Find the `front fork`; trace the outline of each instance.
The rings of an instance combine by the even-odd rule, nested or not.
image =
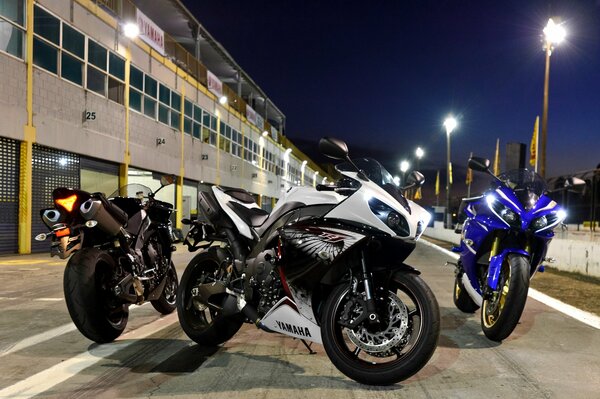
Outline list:
[[[490,297],[494,291],[498,290],[498,283],[503,263],[508,255],[512,253],[517,253],[529,257],[531,253],[531,240],[528,238],[525,249],[515,248],[501,248],[501,236],[496,231],[490,253],[489,264],[486,282],[483,292],[483,298]]]
[[[369,323],[374,324],[380,322],[379,317],[376,311],[376,307],[375,300],[373,296],[373,289],[372,274],[368,271],[366,263],[365,254],[363,250],[361,253],[361,261],[362,275],[365,293],[366,305]]]

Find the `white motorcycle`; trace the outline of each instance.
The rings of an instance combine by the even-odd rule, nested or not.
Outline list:
[[[203,249],[188,265],[181,279],[177,300],[179,321],[186,334],[198,344],[217,345],[229,340],[247,320],[266,332],[283,334],[299,339],[312,351],[306,341],[322,344],[331,361],[345,375],[363,384],[386,385],[402,381],[419,371],[431,357],[437,345],[440,327],[439,308],[434,295],[415,269],[403,263],[413,250],[430,219],[429,213],[415,203],[406,200],[400,191],[422,184],[425,178],[415,171],[409,178],[409,185],[401,189],[394,184],[392,177],[379,163],[371,159],[349,160],[346,143],[333,138],[323,138],[318,147],[325,156],[347,161],[336,167],[343,177],[334,185],[317,185],[316,189],[307,187],[292,187],[278,202],[271,215],[260,209],[250,194],[243,190],[212,187],[212,192],[199,193],[199,205],[206,222],[183,220],[192,226],[185,241],[190,251]]]

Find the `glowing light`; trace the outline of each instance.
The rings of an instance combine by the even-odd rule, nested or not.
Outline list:
[[[565,39],[566,35],[566,31],[564,27],[559,24],[555,23],[551,17],[546,26],[543,30],[544,35],[547,43],[555,44],[559,44]]]
[[[262,136],[265,137],[269,136],[268,135],[268,130],[267,132],[266,130],[262,132]]]
[[[454,117],[450,116],[446,118],[443,124],[446,129],[447,134],[451,134],[454,129],[458,126],[458,123]]]
[[[567,216],[567,212],[565,210],[561,209],[557,211],[556,214],[559,220],[561,221],[565,220]]]
[[[417,147],[415,154],[418,159],[421,159],[424,155],[424,151],[421,147]]]
[[[60,166],[66,166],[68,162],[66,158],[60,158],[58,162]]]
[[[227,104],[228,100],[227,96],[223,96],[219,98],[219,102],[222,106],[223,105]]]
[[[73,210],[74,205],[77,200],[77,195],[74,194],[64,199],[57,199],[56,198],[55,203],[61,206],[69,212]]]
[[[133,22],[128,22],[123,25],[123,33],[127,38],[132,39],[136,38],[139,34],[140,32],[139,28],[137,24]]]
[[[398,176],[394,176],[393,179],[395,185],[398,186],[400,185],[400,177]]]
[[[308,161],[304,160],[301,165],[301,172],[304,172],[307,164],[307,162]]]
[[[400,168],[401,172],[405,173],[409,168],[410,166],[409,162],[405,160],[403,160],[400,164]]]
[[[494,195],[490,194],[489,193],[486,197],[486,201],[489,206],[490,206],[495,202],[496,198]]]

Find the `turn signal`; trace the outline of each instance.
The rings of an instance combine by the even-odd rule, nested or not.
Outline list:
[[[55,203],[61,206],[69,212],[73,210],[74,205],[77,200],[77,195],[74,194],[64,199],[57,199],[56,198]]]
[[[55,232],[56,237],[58,238],[70,235],[70,229],[68,228],[64,228],[66,229],[59,230]]]

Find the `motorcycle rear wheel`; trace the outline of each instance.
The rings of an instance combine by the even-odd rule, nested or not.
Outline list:
[[[474,313],[479,307],[471,298],[465,288],[462,282],[460,275],[457,275],[455,278],[453,296],[453,301],[457,309],[465,313]]]
[[[214,252],[208,251],[199,254],[190,261],[181,279],[177,295],[177,308],[180,325],[188,337],[197,343],[203,345],[218,345],[225,342],[234,336],[241,327],[245,319],[241,313],[230,316],[223,316],[218,312],[208,308],[199,303],[192,294],[192,289],[202,282],[206,277],[215,273],[220,268],[220,260]]]
[[[378,306],[378,312],[383,322],[379,326],[388,327],[385,331],[372,331],[374,326],[369,326],[366,321],[352,331],[339,323],[350,299],[351,288],[344,284],[334,289],[325,302],[322,317],[321,330],[323,345],[328,356],[334,365],[344,374],[355,381],[369,385],[390,385],[406,379],[418,372],[430,359],[436,348],[440,330],[440,317],[438,304],[431,290],[420,277],[414,274],[400,272],[393,276],[388,288],[389,300],[385,301],[385,310]],[[385,295],[382,285],[374,281],[376,292]],[[388,349],[371,351],[364,348],[375,347],[382,344]],[[394,323],[395,319],[408,321],[406,325]],[[356,338],[361,335],[368,338],[363,342]],[[396,332],[402,335],[399,341],[395,336]],[[387,348],[386,341],[392,346]]]
[[[527,259],[521,255],[513,254],[509,254],[504,262],[502,266],[501,273],[498,283],[498,290],[492,297],[484,299],[481,310],[481,324],[484,334],[492,341],[500,342],[509,336],[517,326],[525,306],[529,285],[529,275],[530,265]]]
[[[128,322],[128,305],[119,303],[110,291],[113,272],[115,265],[114,261],[109,254],[96,248],[84,248],[73,255],[67,264],[64,274],[64,293],[67,306],[71,318],[78,329],[85,337],[98,343],[106,343],[112,341],[121,335]]]

